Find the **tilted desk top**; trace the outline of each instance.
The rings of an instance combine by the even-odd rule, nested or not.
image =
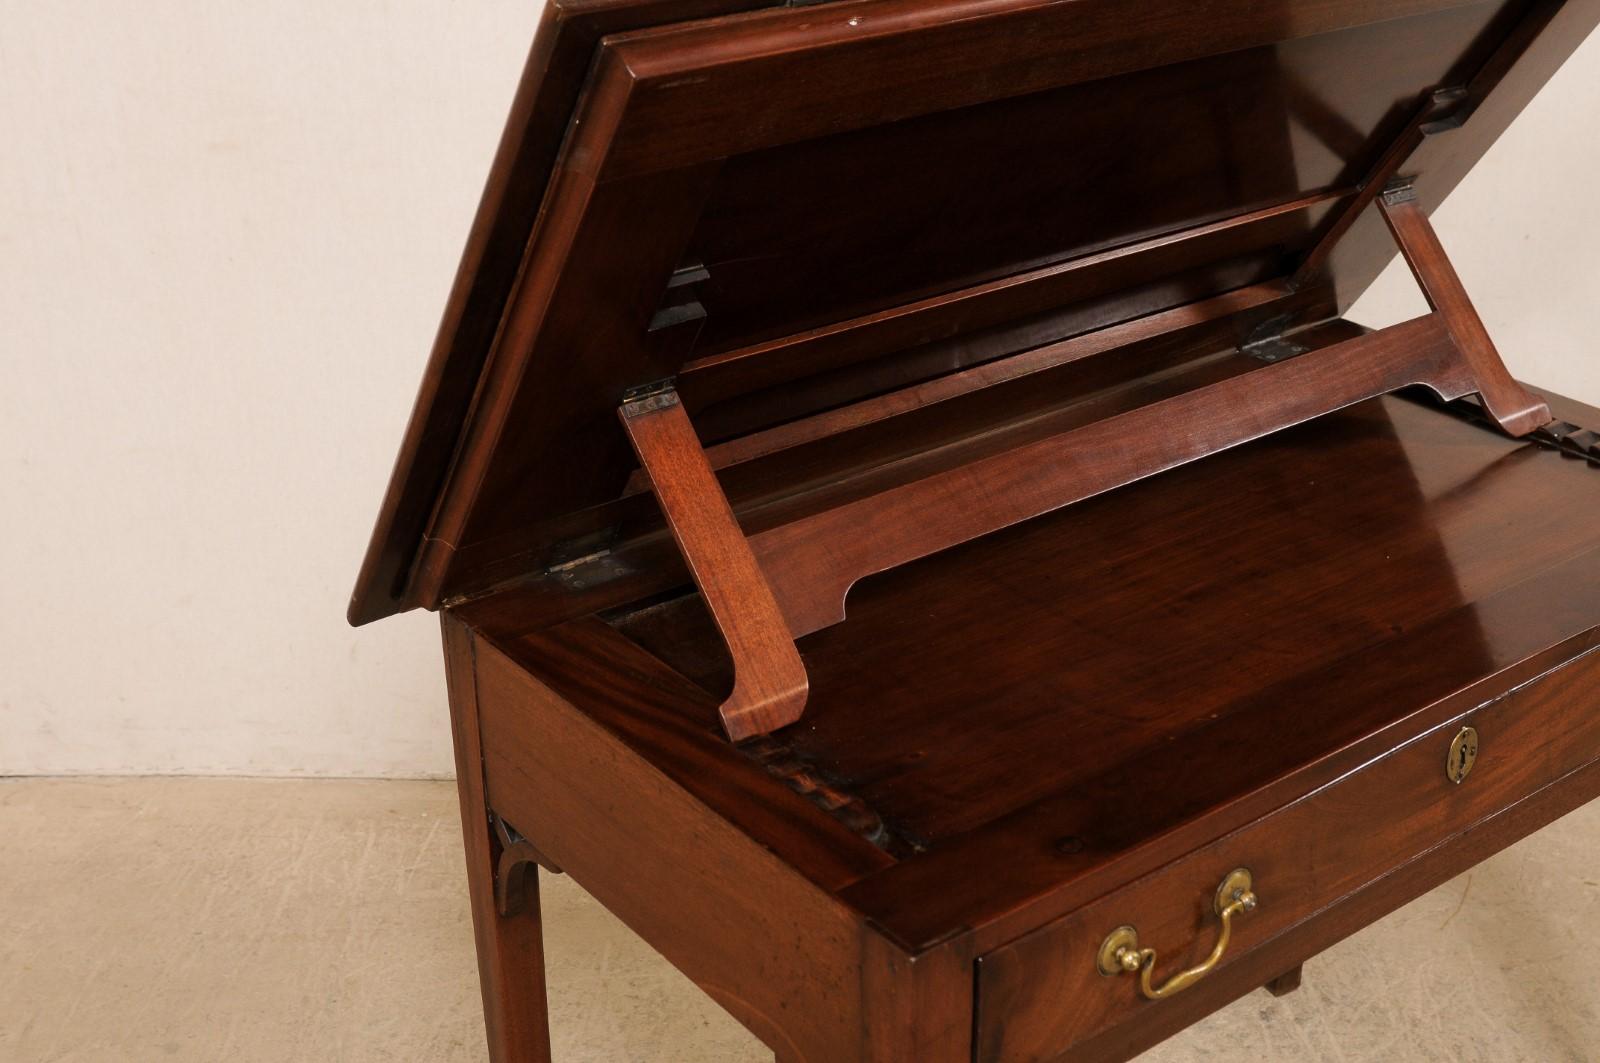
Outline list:
[[[488,1041],[496,1062],[548,1059],[535,865],[566,871],[792,1063],[1121,1060],[1255,987],[1292,988],[1305,959],[1600,792],[1599,412],[1525,388],[1507,370],[1428,217],[1597,23],[1600,0],[909,0],[558,0],[542,22],[349,609],[358,625],[413,607],[441,612]],[[1372,331],[1343,316],[1398,251],[1422,289],[1426,315]]]
[[[1508,670],[1536,674],[1554,645],[1567,657],[1600,640],[1600,470],[1536,443],[1511,440],[1434,408],[1395,397],[1366,404],[869,580],[854,590],[849,620],[800,641],[813,689],[804,722],[740,754],[781,781],[792,771],[821,786],[823,803],[848,798],[836,817],[806,814],[806,825],[841,845],[808,867],[809,845],[785,818],[751,818],[748,792],[680,763],[681,782],[910,947],[923,948],[963,929],[998,924],[987,937],[999,940],[1016,908],[1054,890],[1053,910],[1096,895],[1107,867],[1146,845],[1160,855],[1245,822],[1263,802],[1286,803],[1364,762],[1375,751],[1472,706],[1477,685]],[[639,751],[672,770],[681,743],[725,748],[714,710],[728,667],[698,598],[690,594],[615,618],[523,635],[513,595],[460,612],[495,647],[624,735],[634,731],[626,713],[673,720],[671,744],[639,739]],[[629,705],[597,702],[596,672],[623,663],[635,684]]]

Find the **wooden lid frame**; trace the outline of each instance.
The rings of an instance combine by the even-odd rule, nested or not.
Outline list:
[[[532,230],[514,282],[483,280],[470,255],[351,608],[353,622],[529,583],[549,588],[554,616],[624,603],[689,574],[701,588],[736,661],[736,687],[723,712],[730,735],[743,738],[793,721],[804,705],[806,679],[792,640],[841,619],[848,586],[861,577],[1375,395],[1422,383],[1448,399],[1475,393],[1505,430],[1522,435],[1549,420],[1548,410],[1509,378],[1425,217],[1600,17],[1597,0],[1467,4],[1445,0],[1220,3],[1197,29],[1190,3],[1144,0],[1136,21],[1114,0],[1061,4],[1013,0],[866,0],[714,18],[602,37],[536,223],[505,203],[519,160],[501,161],[479,227],[506,247],[520,217]],[[773,180],[766,153],[845,145],[824,158],[846,157],[856,130],[908,129],[1083,86],[1145,85],[1148,70],[1194,79],[1246,65],[1248,77],[1279,77],[1255,58],[1304,40],[1319,48],[1363,47],[1444,27],[1461,43],[1437,60],[1456,80],[1419,86],[1399,117],[1363,134],[1364,169],[1335,183],[1176,226],[933,292],[916,292],[801,328],[747,309],[803,304],[694,257],[695,246],[728,243],[717,225],[751,173]],[[809,491],[798,476],[813,454],[877,426],[929,422],[918,453],[938,451],[940,416],[975,395],[1072,364],[1199,339],[1260,355],[1249,370],[1085,425],[1021,424],[985,445],[884,478],[884,451],[841,465],[859,482],[846,491]],[[1377,274],[1398,243],[1435,311],[1424,318],[1286,359],[1297,331],[1328,322]],[[527,136],[559,37],[547,25],[507,145]],[[1012,349],[984,348],[950,373],[918,365],[952,337],[998,335]],[[643,497],[651,486],[683,560],[664,554]],[[574,19],[640,17],[645,6],[610,3],[568,10]],[[604,589],[572,575],[600,555],[616,576]],[[895,384],[874,394],[861,380],[868,370]],[[720,5],[663,4],[694,17]]]

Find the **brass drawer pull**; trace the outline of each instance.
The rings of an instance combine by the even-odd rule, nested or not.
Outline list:
[[[1151,984],[1157,955],[1154,949],[1139,947],[1137,931],[1130,925],[1120,926],[1108,935],[1097,953],[1097,968],[1103,976],[1138,972],[1141,992],[1146,999],[1157,1000],[1172,996],[1190,987],[1210,972],[1221,960],[1230,942],[1233,916],[1253,911],[1257,906],[1251,873],[1242,867],[1230,873],[1217,888],[1213,907],[1221,922],[1221,932],[1210,955],[1200,964],[1174,975],[1158,988]]]

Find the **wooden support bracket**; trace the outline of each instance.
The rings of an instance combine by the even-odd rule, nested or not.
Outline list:
[[[494,889],[497,912],[503,917],[516,916],[537,906],[537,884],[528,877],[536,874],[536,868],[542,868],[552,874],[563,874],[561,870],[519,832],[491,809],[489,813],[498,855],[495,861]]]
[[[734,669],[734,689],[719,709],[726,732],[734,742],[769,732],[798,720],[808,698],[808,679],[792,635],[765,576],[739,526],[675,390],[667,388],[626,400],[619,409],[620,418],[693,578],[701,592],[731,656]]]
[[[1421,383],[1449,401],[1481,390],[1438,313],[1236,375],[1123,413],[938,472],[757,533],[749,540],[796,638],[843,620],[845,596],[856,581],[1116,488],[1366,400]]]
[[[719,711],[728,734],[738,742],[797,721],[808,699],[808,678],[793,640],[844,620],[846,594],[858,580],[1291,426],[1412,385],[1426,385],[1447,401],[1477,394],[1488,416],[1510,435],[1524,436],[1552,421],[1548,406],[1511,378],[1408,183],[1392,184],[1375,200],[1433,309],[1424,317],[1247,371],[1104,419],[1041,438],[1025,434],[1015,446],[952,462],[911,481],[888,486],[745,537],[675,390],[664,386],[629,399],[619,408],[622,421],[674,536],[734,661],[734,689]],[[1418,128],[1441,112],[1437,106],[1418,115]]]
[[[1307,287],[1321,280],[1333,252],[1356,222],[1395,179],[1403,167],[1431,132],[1448,127],[1452,116],[1469,103],[1468,89],[1458,87],[1429,92],[1412,118],[1363,179],[1351,201],[1334,218],[1331,224],[1296,272],[1291,283],[1296,288]]]
[[[1513,436],[1524,436],[1552,420],[1548,404],[1513,380],[1426,215],[1419,206],[1414,188],[1407,182],[1389,187],[1378,200],[1384,218],[1430,307],[1443,319],[1460,354],[1476,381],[1476,388],[1485,408],[1504,431]]]

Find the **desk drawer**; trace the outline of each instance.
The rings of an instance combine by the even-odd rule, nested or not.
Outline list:
[[[1204,979],[1214,991],[1247,976],[1253,981],[1233,987],[1236,995],[1258,984],[1239,959],[1272,948],[1279,935],[1472,826],[1600,757],[1600,652],[1592,652],[1405,744],[1359,770],[984,957],[979,961],[976,1059],[983,1063],[1053,1060],[1113,1026],[1148,1019],[1183,996],[1154,1001],[1143,999],[1135,972],[1104,977],[1097,969],[1097,955],[1111,931],[1126,924],[1136,929],[1139,947],[1156,950],[1151,982],[1158,989],[1175,973],[1203,963],[1219,937],[1220,925],[1214,902],[1219,886],[1235,868],[1249,869],[1258,903],[1255,910],[1235,916],[1229,947]],[[1453,740],[1469,725],[1476,733],[1476,757],[1462,782],[1453,782],[1446,771]],[[1284,955],[1284,971],[1305,957]]]

